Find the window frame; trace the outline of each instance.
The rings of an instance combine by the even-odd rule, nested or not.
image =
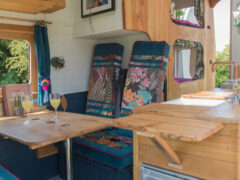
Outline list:
[[[175,17],[174,16],[176,12],[175,5],[175,1],[177,0],[171,0],[171,6],[170,13],[169,13],[171,21],[177,25],[186,26],[194,28],[197,28],[204,29],[206,25],[205,22],[205,1],[203,0],[193,0],[194,2],[194,14],[196,19],[198,23],[196,24],[186,20],[180,20]]]
[[[191,54],[190,57],[190,68],[191,66],[191,62],[194,61],[195,71],[194,71],[196,76],[196,73],[196,67],[198,62],[201,62],[197,60],[200,59],[201,59],[202,66],[203,72],[202,77],[200,78],[194,78],[191,81],[196,81],[204,79],[205,75],[205,68],[206,68],[204,64],[204,53],[203,44],[202,46],[201,42],[191,41],[193,40],[176,39],[174,42],[173,48],[174,50],[174,76],[175,82],[182,84],[189,81],[177,81],[175,78],[175,73],[176,63],[177,59],[176,59],[178,55],[177,52],[178,49],[190,49],[192,53],[193,49],[194,51],[198,51],[197,50],[196,48],[200,47],[201,49],[201,54],[200,58],[198,53],[197,55],[197,52],[195,52],[196,54],[196,58],[192,58]]]
[[[1,24],[0,22],[0,39],[22,40],[26,40],[29,44],[30,45],[29,58],[29,83],[31,87],[32,93],[35,97],[37,96],[38,86],[38,77],[37,60],[35,48],[34,39],[34,35],[33,26],[16,25],[8,24]],[[2,102],[2,88],[0,88],[0,102]]]

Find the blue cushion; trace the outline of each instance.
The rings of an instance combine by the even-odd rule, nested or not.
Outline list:
[[[129,65],[127,77],[125,83],[125,87],[123,93],[122,103],[121,108],[121,117],[127,116],[132,114],[132,109],[134,108],[152,103],[157,103],[161,102],[162,98],[162,93],[166,74],[167,64],[167,59],[169,55],[170,50],[170,46],[167,42],[161,41],[162,42],[156,41],[138,41],[134,43],[130,60]]]
[[[116,128],[108,128],[103,130],[102,130],[82,136],[73,139],[73,153],[80,156],[84,157],[110,167],[122,169],[127,167],[132,164],[133,153],[132,136],[133,138],[132,131]]]
[[[6,169],[1,165],[0,166],[0,180],[19,180],[19,178],[18,178],[9,171]]]
[[[121,68],[123,52],[123,46],[117,43],[106,43],[102,44],[98,44],[95,46],[93,59],[91,71],[91,76],[89,86],[87,103],[86,108],[86,114],[96,116],[111,118],[115,118],[117,115],[116,111],[117,105],[117,99],[119,87],[120,80],[119,73]]]

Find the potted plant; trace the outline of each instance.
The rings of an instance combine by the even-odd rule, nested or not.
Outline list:
[[[14,97],[14,105],[15,115],[18,116],[23,116],[24,112],[22,105],[21,98],[21,96],[19,95],[16,97]]]

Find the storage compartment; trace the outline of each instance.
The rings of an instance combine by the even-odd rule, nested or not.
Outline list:
[[[160,168],[159,168],[145,164],[143,164],[141,168],[141,180],[201,180],[201,179],[186,175],[172,171],[167,170]]]

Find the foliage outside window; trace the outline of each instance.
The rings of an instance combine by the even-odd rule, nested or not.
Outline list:
[[[170,15],[172,21],[177,24],[179,25],[192,26],[190,27],[203,28],[204,26],[204,1],[202,0],[172,0]]]
[[[219,66],[216,66],[216,87],[219,87],[224,81],[229,80],[230,66],[228,65],[223,65]],[[226,45],[225,49],[221,52],[217,52],[216,57],[216,62],[228,62],[229,60],[230,45]]]
[[[29,81],[29,52],[29,45],[27,41],[23,40],[16,40],[0,39],[0,67],[1,71],[0,76],[0,86],[8,84],[13,84],[28,83]]]

